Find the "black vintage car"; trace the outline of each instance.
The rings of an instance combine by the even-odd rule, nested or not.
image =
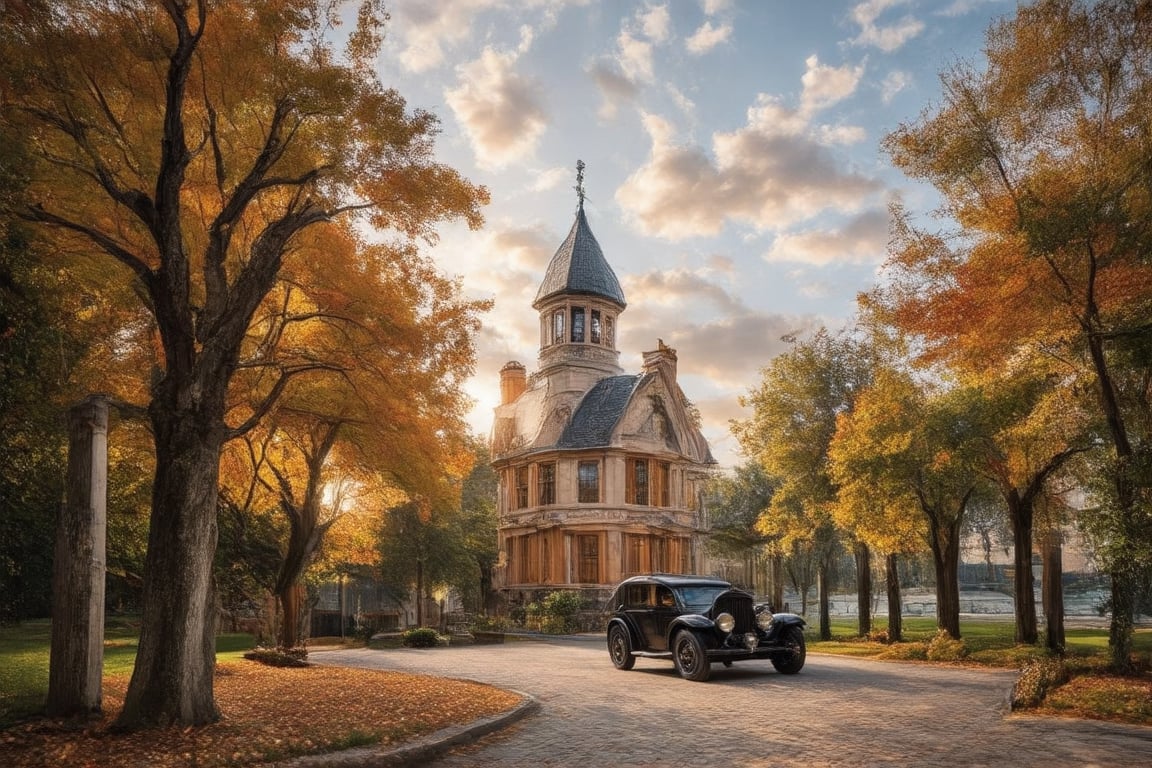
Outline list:
[[[608,606],[611,613],[607,631],[607,644],[610,657],[617,670],[633,669],[637,658],[672,659],[681,677],[694,681],[709,680],[712,662],[723,662],[726,667],[737,661],[767,658],[781,674],[799,673],[805,662],[806,654],[802,617],[789,613],[772,613],[766,605],[755,606],[753,596],[721,579],[699,576],[654,574],[628,578],[616,587]]]

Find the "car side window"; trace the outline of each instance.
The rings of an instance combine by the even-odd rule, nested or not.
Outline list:
[[[625,592],[625,598],[624,602],[626,608],[633,608],[645,606],[647,602],[648,586],[643,584],[634,584],[628,586]]]
[[[661,585],[662,586],[657,586],[656,607],[668,608],[675,607],[675,600],[673,594],[669,588]]]

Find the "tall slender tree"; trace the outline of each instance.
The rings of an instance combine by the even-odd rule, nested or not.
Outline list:
[[[764,369],[761,383],[741,400],[741,405],[754,409],[748,420],[733,422],[732,428],[746,455],[762,463],[769,475],[779,483],[768,509],[761,517],[757,527],[766,535],[779,538],[786,547],[798,545],[812,553],[818,566],[821,637],[831,637],[828,613],[829,569],[838,545],[831,509],[836,497],[836,487],[828,473],[828,449],[834,435],[838,415],[851,409],[858,393],[866,386],[872,370],[869,350],[846,334],[835,335],[823,328],[810,339],[796,342],[789,351],[780,355]]]
[[[1146,413],[1150,411],[1149,357],[1126,352],[1150,347],[1152,306],[1152,168],[1146,160],[1152,153],[1152,13],[1144,0],[1044,0],[1019,6],[1015,16],[996,22],[987,33],[986,67],[960,64],[943,74],[943,101],[886,138],[886,146],[896,164],[910,176],[932,183],[944,197],[943,210],[962,228],[954,237],[923,234],[893,254],[893,261],[914,278],[907,282],[894,319],[922,335],[928,355],[976,370],[1006,366],[1021,354],[1047,354],[1056,377],[1090,396],[1111,452],[1107,487],[1097,487],[1094,528],[1104,535],[1112,588],[1110,640],[1114,667],[1129,667],[1136,587],[1152,565],[1148,510],[1152,504],[1151,441]]]
[[[134,369],[148,378],[147,408],[156,457],[139,652],[117,725],[127,728],[166,724],[200,725],[220,718],[213,694],[215,604],[211,579],[221,446],[253,427],[294,379],[324,362],[278,371],[263,402],[242,422],[225,418],[236,370],[274,350],[246,344],[256,315],[309,230],[336,217],[356,215],[403,238],[432,238],[438,221],[460,217],[477,227],[486,193],[433,159],[434,115],[408,109],[399,94],[383,87],[372,71],[385,16],[376,0],[364,1],[343,51],[333,43],[340,5],[317,1],[99,0],[27,1],[0,13],[0,65],[5,82],[2,120],[36,139],[28,201],[14,213],[39,226],[62,249],[100,266],[107,283],[132,287],[142,307],[137,334],[152,341],[153,366]]]

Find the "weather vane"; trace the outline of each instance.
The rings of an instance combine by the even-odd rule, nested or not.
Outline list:
[[[584,162],[578,159],[576,167],[577,169],[577,183],[575,188],[577,192],[578,202],[578,209],[582,211],[585,197],[585,192],[583,184],[583,174],[585,166]]]

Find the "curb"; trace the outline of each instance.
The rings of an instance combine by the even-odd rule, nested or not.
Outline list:
[[[264,764],[264,768],[390,768],[394,766],[408,766],[428,761],[458,746],[469,743],[480,737],[505,728],[535,712],[540,706],[538,700],[523,692],[510,689],[504,689],[523,697],[523,701],[512,709],[498,715],[479,719],[463,725],[450,726],[407,743],[388,748],[373,746],[353,748],[333,753],[309,755],[278,762]]]

